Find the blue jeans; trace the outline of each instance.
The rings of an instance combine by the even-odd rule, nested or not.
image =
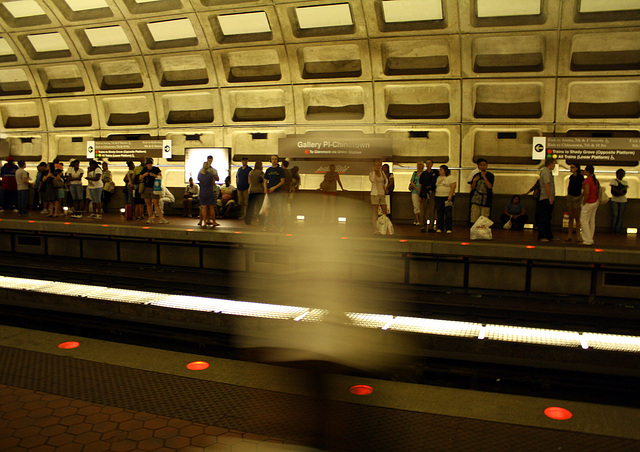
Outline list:
[[[17,193],[17,207],[20,215],[27,215],[28,213],[28,207],[29,191],[28,189],[26,190],[18,190]]]
[[[612,215],[612,221],[611,228],[612,232],[617,234],[622,233],[622,227],[626,202],[622,203],[611,201]]]

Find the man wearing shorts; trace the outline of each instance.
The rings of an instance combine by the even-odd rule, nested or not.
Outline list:
[[[145,167],[140,174],[140,178],[145,188],[142,197],[145,201],[147,208],[148,216],[147,223],[153,223],[154,219],[153,211],[154,207],[159,219],[159,223],[165,224],[169,222],[165,219],[162,210],[161,212],[159,201],[161,196],[153,193],[154,183],[157,178],[161,178],[162,174],[160,169],[153,165],[153,159],[147,157]]]

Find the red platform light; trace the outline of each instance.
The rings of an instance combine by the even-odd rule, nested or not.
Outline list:
[[[189,363],[186,367],[190,370],[198,371],[200,370],[204,370],[210,367],[209,363],[202,361],[196,361]]]
[[[407,242],[407,239],[401,239],[398,241],[402,243]]]
[[[347,237],[341,237],[341,239],[346,240],[349,238]]]
[[[285,235],[288,237],[292,237],[293,235],[294,234],[289,234],[291,233]]]
[[[73,341],[69,341],[67,342],[59,343],[58,348],[63,349],[73,349],[79,347],[79,342]]]
[[[605,250],[597,248],[593,250],[598,253],[598,252],[602,252]]]
[[[526,248],[529,249],[535,249],[535,246],[533,245],[526,245]]]
[[[68,222],[65,222],[62,224],[66,225],[70,225],[72,223]]]
[[[351,387],[350,386],[349,390],[352,394],[357,395],[368,395],[372,393],[374,389],[370,386],[366,385],[355,385]]]
[[[470,245],[470,242],[461,242],[461,245]]]
[[[28,220],[28,223],[35,223],[35,220]]]
[[[234,231],[235,234],[242,234],[242,231]]]
[[[195,230],[193,229],[186,229],[187,232],[192,232]]]
[[[572,418],[573,414],[568,410],[564,408],[558,407],[549,407],[544,410],[544,414],[548,417],[555,420],[567,420]]]
[[[148,226],[143,226],[142,229],[150,229],[150,227]]]
[[[110,225],[106,224],[103,224],[102,227],[107,227]]]

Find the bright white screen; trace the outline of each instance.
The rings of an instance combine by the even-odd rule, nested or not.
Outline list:
[[[223,183],[225,179],[229,174],[230,162],[229,160],[230,148],[191,148],[185,150],[185,185],[192,176],[194,179],[194,183],[198,183],[197,175],[210,154],[213,158],[212,166],[217,170],[219,177],[219,184]]]

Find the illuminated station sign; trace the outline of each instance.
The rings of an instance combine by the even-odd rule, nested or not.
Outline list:
[[[577,161],[587,162],[596,164],[601,163],[628,162],[640,160],[640,138],[571,137],[534,137],[532,145],[532,159],[537,160],[543,160],[548,157]]]

